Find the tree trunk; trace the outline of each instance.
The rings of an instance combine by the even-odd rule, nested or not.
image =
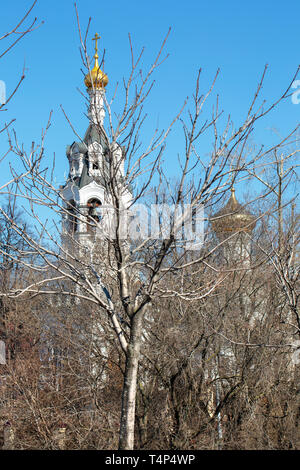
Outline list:
[[[126,355],[126,360],[122,400],[122,404],[120,426],[119,449],[122,450],[132,450],[134,446],[135,407],[136,406],[137,378],[141,341],[143,315],[141,311],[133,317],[131,321],[131,332]]]

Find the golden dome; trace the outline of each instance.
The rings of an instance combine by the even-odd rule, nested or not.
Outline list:
[[[105,88],[108,83],[108,78],[106,74],[100,69],[98,61],[99,58],[98,53],[98,49],[97,40],[101,37],[96,33],[95,37],[92,39],[95,40],[95,56],[94,54],[95,63],[93,69],[85,76],[84,81],[85,84],[87,88],[93,88],[93,87],[98,89]]]
[[[242,231],[250,233],[254,228],[256,223],[255,216],[243,208],[243,207],[237,200],[235,194],[235,190],[233,187],[231,190],[231,195],[226,205],[211,218],[211,223],[213,228],[215,232],[219,233],[226,232],[235,232]]]

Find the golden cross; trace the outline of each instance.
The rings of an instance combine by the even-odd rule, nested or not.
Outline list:
[[[95,33],[95,37],[91,39],[95,41],[95,54],[98,54],[98,42],[97,44],[98,39],[99,39],[102,37],[97,34],[99,33]]]

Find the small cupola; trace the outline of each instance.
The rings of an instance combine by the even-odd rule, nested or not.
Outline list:
[[[98,47],[97,42],[100,38],[100,36],[96,33],[95,37],[92,39],[95,40],[95,45],[94,66],[86,75],[84,79],[85,84],[88,89],[92,88],[97,89],[103,89],[107,86],[108,82],[108,78],[106,74],[101,70],[98,61],[99,58],[98,53]]]
[[[235,194],[235,190],[233,187],[231,190],[231,195],[228,201],[225,206],[218,211],[210,220],[214,231],[218,234],[226,233],[243,232],[251,233],[255,227],[256,221],[256,217],[244,208],[237,200]]]

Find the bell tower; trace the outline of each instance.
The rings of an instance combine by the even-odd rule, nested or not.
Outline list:
[[[65,185],[61,187],[61,195],[64,202],[65,209],[63,221],[63,240],[65,244],[73,240],[85,246],[95,242],[95,238],[105,238],[112,234],[114,219],[114,202],[112,198],[111,183],[118,187],[120,196],[119,207],[127,210],[130,204],[132,196],[129,190],[124,183],[124,162],[125,156],[119,144],[110,142],[104,129],[105,109],[105,96],[108,77],[100,68],[98,60],[98,41],[100,37],[97,33],[93,39],[95,43],[94,66],[85,76],[84,81],[89,97],[89,105],[88,112],[89,124],[84,137],[80,142],[75,142],[67,146],[66,153],[69,163],[69,174]]]

